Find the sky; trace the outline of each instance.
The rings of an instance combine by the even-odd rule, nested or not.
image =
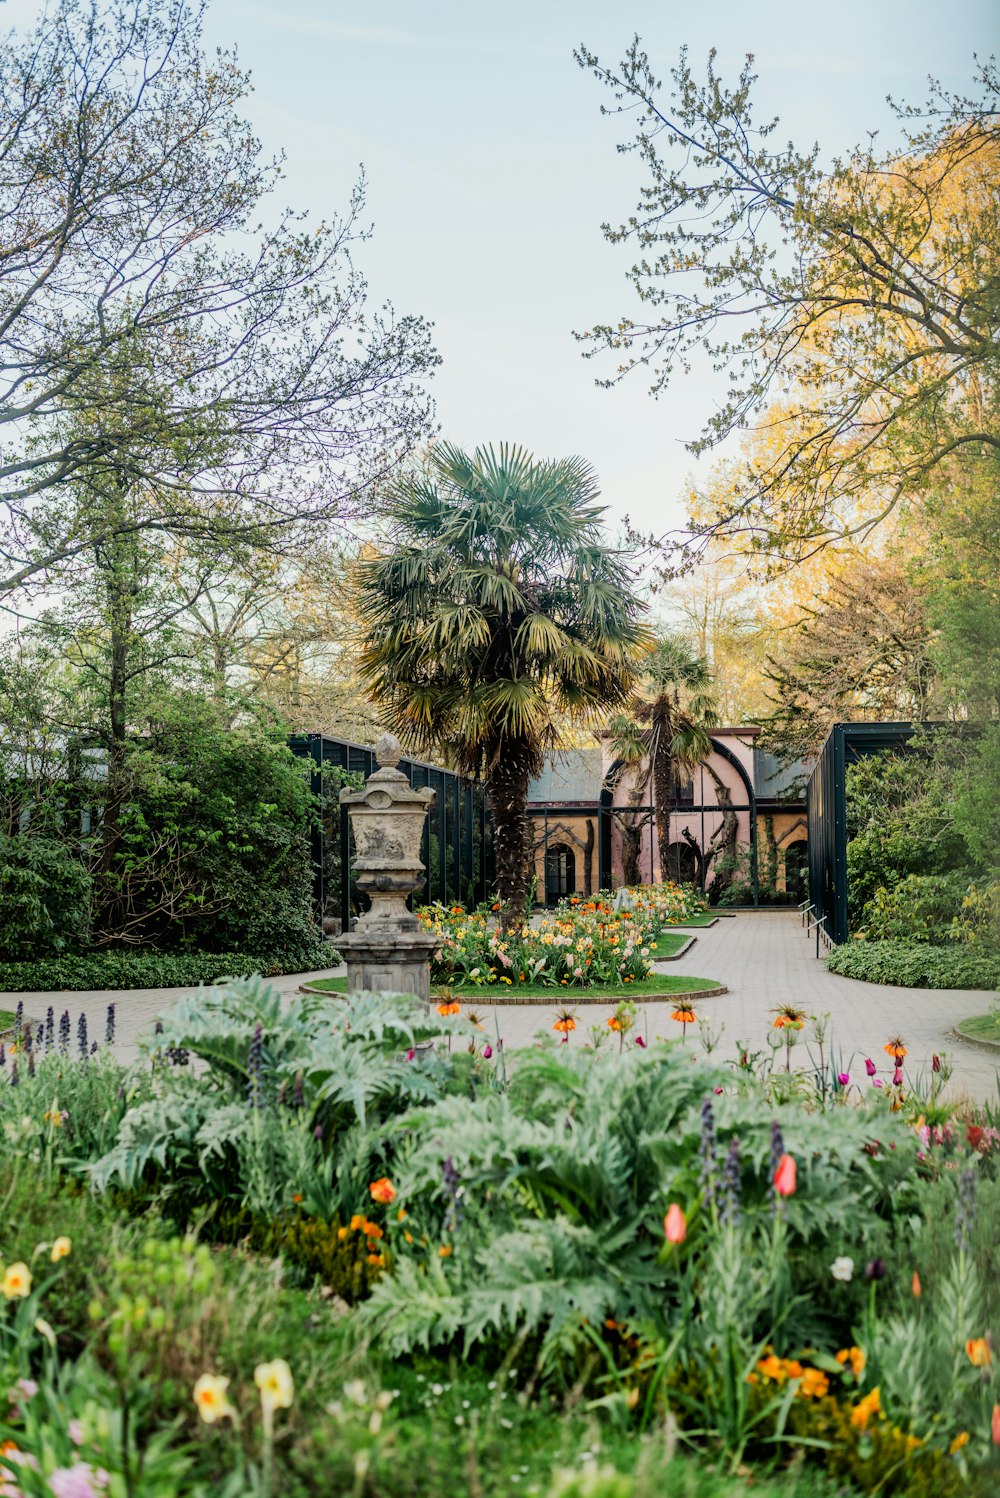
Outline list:
[[[660,77],[686,43],[695,67],[716,47],[720,73],[733,82],[747,51],[756,55],[758,117],[781,116],[777,137],[840,154],[875,128],[887,146],[899,137],[885,95],[920,101],[929,72],[958,90],[971,86],[974,52],[987,55],[1000,41],[1000,4],[991,0],[841,0],[834,8],[789,0],[616,0],[425,0],[419,5],[398,0],[210,0],[205,34],[210,45],[235,46],[256,87],[246,111],[266,150],[286,152],[285,200],[321,219],[343,209],[361,163],[368,179],[367,213],[375,234],[356,256],[376,299],[431,319],[443,364],[433,383],[442,435],[465,446],[513,441],[546,458],[579,454],[595,466],[611,514],[657,532],[682,522],[685,481],[708,470],[685,450],[721,399],[720,379],[704,367],[654,401],[639,372],[611,391],[595,388],[595,376],[610,370],[584,361],[572,334],[629,310],[629,247],[606,244],[599,224],[624,218],[635,204],[638,165],[615,151],[623,126],[599,114],[608,91],[572,60],[579,42],[613,65],[638,31]],[[30,0],[15,0],[0,12],[18,23],[38,9]]]

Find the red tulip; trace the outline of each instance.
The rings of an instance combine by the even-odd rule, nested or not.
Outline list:
[[[686,1239],[686,1221],[683,1211],[677,1203],[671,1203],[664,1220],[664,1230],[667,1241],[672,1244],[680,1244]]]
[[[893,1085],[899,1087],[903,1085],[903,1072],[901,1067],[897,1066],[894,1071],[893,1078]]]
[[[1000,1446],[1000,1403],[993,1406],[991,1426],[991,1438],[994,1445]]]
[[[780,1159],[774,1175],[774,1189],[780,1196],[789,1196],[795,1193],[797,1182],[796,1162],[790,1154],[783,1154]]]

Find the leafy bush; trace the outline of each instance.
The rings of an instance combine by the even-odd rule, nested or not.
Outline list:
[[[862,923],[866,937],[871,940],[895,940],[941,943],[958,934],[954,926],[971,889],[966,871],[940,875],[909,874],[890,890],[880,887],[864,907]]]
[[[264,956],[239,953],[108,951],[62,955],[32,962],[0,962],[0,992],[107,990],[176,987],[216,982],[229,977],[267,976],[316,970],[336,965],[340,958],[330,945],[317,939],[298,948]]]
[[[933,946],[925,942],[898,940],[871,941],[854,939],[836,948],[826,959],[829,970],[837,974],[870,982],[918,988],[943,989],[980,989],[990,991],[1000,989],[1000,949],[981,946],[971,948],[965,945]]]
[[[946,759],[946,744],[937,755],[934,742],[928,740],[900,755],[889,752],[860,759],[846,769],[848,907],[856,924],[865,905],[882,889],[890,891],[909,875],[946,875],[957,870],[972,871],[975,863],[967,843],[956,825],[952,775]]]
[[[0,833],[0,958],[14,961],[31,959],[63,950],[70,944],[79,941],[90,878],[84,867],[58,839],[37,831],[13,836]]]

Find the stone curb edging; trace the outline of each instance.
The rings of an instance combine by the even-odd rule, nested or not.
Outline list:
[[[561,999],[567,1003],[571,998],[573,1004],[614,1007],[623,1000],[628,999],[637,1004],[668,1003],[675,1005],[685,1000],[696,1002],[706,998],[720,996],[730,992],[724,984],[712,988],[683,992],[645,995],[631,994],[627,991],[617,994],[586,995],[570,989],[564,995],[561,989],[554,989],[551,997],[524,997],[510,996],[478,997],[473,995],[461,1002],[469,1004],[478,1003],[485,1007],[509,1006],[532,1007],[546,1007]],[[308,994],[339,998],[347,997],[345,993],[302,985],[297,992]]]
[[[966,1035],[956,1026],[945,1033],[947,1038],[954,1039],[967,1046],[1000,1057],[1000,1043],[980,1038],[974,1038]]]
[[[720,916],[715,916],[709,921],[700,923],[696,926],[689,926],[682,923],[676,925],[668,924],[665,928],[665,932],[670,932],[691,931],[698,932],[710,929],[719,922]]]
[[[682,945],[677,951],[670,955],[666,956],[657,956],[650,959],[654,963],[672,962],[680,959],[690,950],[697,940],[697,935],[692,935]]]

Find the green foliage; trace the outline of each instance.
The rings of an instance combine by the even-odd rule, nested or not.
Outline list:
[[[990,991],[1000,989],[1000,948],[984,948],[953,944],[946,947],[936,947],[922,941],[892,940],[869,941],[854,939],[836,948],[826,959],[829,970],[840,975],[872,982],[919,988],[944,989],[980,989]]]
[[[0,991],[19,992],[56,990],[71,991],[182,987],[217,982],[225,978],[303,972],[331,966],[337,962],[337,954],[331,946],[317,938],[311,943],[262,956],[236,952],[215,953],[194,951],[154,952],[112,950],[60,956],[32,962],[0,962]]]
[[[47,835],[25,834],[12,837],[0,832],[0,957],[13,961],[37,958],[46,954],[59,952],[80,939],[90,880],[87,872],[59,839]]]
[[[922,748],[898,755],[890,753],[865,757],[848,767],[846,779],[848,831],[847,868],[849,910],[855,923],[879,889],[891,890],[910,874],[941,875],[971,868],[974,859],[955,821],[955,809],[948,764],[935,745],[925,743]]]
[[[964,872],[942,875],[909,874],[890,890],[880,886],[862,911],[861,922],[866,938],[879,941],[896,940],[940,943],[962,934],[954,928],[957,917],[969,895],[970,888],[967,876]]]

